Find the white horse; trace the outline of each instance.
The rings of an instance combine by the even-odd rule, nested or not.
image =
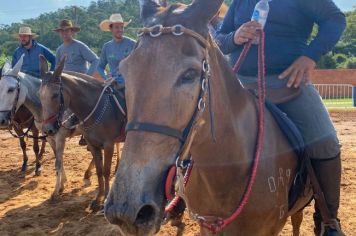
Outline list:
[[[35,124],[38,129],[42,131],[42,108],[38,92],[41,85],[41,80],[21,72],[20,72],[23,62],[23,55],[13,68],[11,68],[11,64],[7,61],[4,65],[0,82],[0,110],[12,110],[13,108],[17,109],[23,104],[33,115],[35,120]],[[55,155],[56,181],[55,189],[51,197],[52,201],[58,200],[64,189],[64,184],[66,181],[66,176],[63,165],[63,155],[65,144],[65,138],[80,135],[81,131],[76,126],[71,128],[72,124],[68,124],[70,128],[66,128],[62,126],[57,134],[51,137],[47,137],[47,141],[51,146]],[[93,159],[85,173],[84,181],[88,182],[89,181],[94,164]],[[7,115],[0,113],[0,120],[5,119],[10,119]],[[71,112],[64,112],[67,116]],[[19,90],[16,89],[19,85]]]

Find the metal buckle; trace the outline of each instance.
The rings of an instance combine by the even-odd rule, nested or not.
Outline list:
[[[156,25],[150,28],[150,36],[153,37],[157,37],[161,35],[162,33],[163,26],[161,25]]]
[[[180,24],[176,24],[178,25],[174,25],[172,28],[172,34],[176,36],[179,36],[184,34],[184,30],[183,32],[184,26]]]
[[[210,72],[210,66],[208,62],[204,59],[203,62],[203,72],[208,73]]]
[[[206,91],[207,87],[207,79],[204,78],[202,81],[202,86],[201,84],[202,91]]]
[[[138,37],[140,37],[144,35],[146,33],[142,30],[140,30],[137,34]]]
[[[198,110],[200,111],[204,111],[206,106],[206,105],[202,98],[200,98],[198,105]]]

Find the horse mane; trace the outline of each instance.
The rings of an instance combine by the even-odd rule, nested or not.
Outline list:
[[[102,87],[104,83],[103,82],[98,80],[93,77],[82,73],[71,71],[63,71],[62,75],[60,76],[63,78],[65,78],[77,81],[81,79],[82,80],[84,80],[93,85]]]

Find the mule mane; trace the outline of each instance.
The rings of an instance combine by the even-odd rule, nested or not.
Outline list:
[[[61,73],[61,78],[65,80],[71,81],[77,83],[83,84],[83,82],[89,85],[96,87],[103,87],[104,83],[95,79],[88,75],[76,72],[70,71],[63,71],[62,75]]]

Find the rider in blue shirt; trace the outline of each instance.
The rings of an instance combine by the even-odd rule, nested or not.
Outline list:
[[[267,88],[275,94],[279,91],[286,91],[290,94],[296,93],[291,97],[277,105],[293,121],[300,130],[306,143],[306,153],[311,159],[317,177],[324,194],[331,217],[331,222],[321,222],[320,212],[317,207],[314,216],[316,235],[343,235],[337,218],[340,196],[341,162],[340,157],[340,146],[335,129],[315,87],[311,84],[310,75],[320,57],[332,49],[339,39],[345,27],[345,16],[331,0],[273,0],[269,2],[270,9],[265,28],[265,42],[266,82]],[[250,20],[255,6],[258,0],[234,0],[231,5],[220,29],[215,38],[222,52],[230,55],[230,61],[233,66],[247,41],[257,38],[256,30],[261,28],[260,24]],[[253,45],[239,71],[237,76],[246,87],[255,87],[258,68],[257,61],[258,49],[257,45]],[[318,25],[318,34],[309,44],[309,40],[314,24]],[[320,234],[324,230],[326,234]]]
[[[120,62],[128,56],[134,48],[136,43],[133,39],[123,36],[124,28],[131,22],[125,22],[120,14],[112,14],[109,19],[103,20],[100,24],[100,29],[105,32],[111,32],[112,36],[112,40],[104,44],[101,51],[100,60],[99,64],[97,69],[99,73],[105,80],[109,77],[115,79],[119,84],[124,85],[125,81],[120,72],[119,69]],[[108,64],[109,66],[109,76],[106,76],[105,69]]]
[[[19,40],[21,45],[14,51],[12,58],[12,68],[16,64],[23,54],[25,54],[21,71],[25,73],[40,78],[40,69],[39,56],[40,54],[44,55],[47,60],[51,63],[51,70],[53,71],[55,67],[55,56],[51,53],[49,49],[36,41],[35,39],[37,35],[31,32],[31,27],[20,27],[19,33],[15,35]]]

